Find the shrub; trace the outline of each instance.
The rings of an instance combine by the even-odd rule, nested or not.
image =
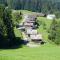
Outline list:
[[[53,21],[50,28],[49,36],[48,37],[49,39],[57,44],[60,44],[60,22],[58,22],[55,20],[53,20]]]

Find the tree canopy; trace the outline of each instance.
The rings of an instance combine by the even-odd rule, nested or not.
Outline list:
[[[1,3],[7,4],[10,8],[17,9],[25,9],[38,12],[43,12],[45,13],[48,12],[46,13],[50,12],[48,13],[53,12],[54,12],[58,10],[59,12],[60,10],[60,0],[0,0],[0,4]]]

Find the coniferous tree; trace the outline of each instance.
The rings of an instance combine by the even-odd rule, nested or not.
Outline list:
[[[9,8],[5,8],[3,16],[3,20],[5,25],[6,25],[7,31],[7,37],[9,41],[13,41],[15,37],[14,32],[12,20],[11,18],[12,18],[11,14],[11,10]]]

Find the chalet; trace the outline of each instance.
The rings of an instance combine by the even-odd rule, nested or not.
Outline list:
[[[26,20],[26,22],[31,23],[35,23],[35,21]]]
[[[33,27],[34,25],[35,24],[31,23],[24,22],[24,26],[27,27]]]
[[[37,34],[37,30],[33,29],[27,29],[26,32],[27,35],[36,35]]]
[[[47,20],[48,19],[52,20],[56,18],[57,17],[53,14],[48,14],[47,16]]]
[[[31,41],[34,42],[38,43],[42,42],[42,35],[38,34],[34,35],[30,35]]]

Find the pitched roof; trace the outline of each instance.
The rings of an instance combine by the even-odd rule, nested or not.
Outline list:
[[[42,39],[42,35],[38,34],[36,35],[30,35],[30,38],[34,40],[37,40]]]
[[[24,22],[33,23],[36,21],[27,20]]]
[[[26,32],[28,34],[34,35],[37,34],[37,30],[31,29],[27,29]]]
[[[27,26],[35,26],[33,25],[35,24],[31,23],[24,22],[24,25]]]

